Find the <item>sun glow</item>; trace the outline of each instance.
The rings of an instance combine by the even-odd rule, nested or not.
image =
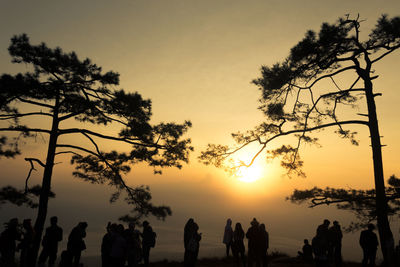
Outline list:
[[[260,165],[256,164],[253,164],[249,167],[241,167],[238,171],[236,175],[238,179],[239,180],[243,182],[250,183],[254,182],[258,180],[262,177],[263,173],[263,169]]]

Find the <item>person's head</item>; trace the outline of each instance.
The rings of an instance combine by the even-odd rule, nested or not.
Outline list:
[[[142,225],[144,226],[142,227],[148,227],[149,226],[149,222],[147,221],[143,221]]]
[[[227,223],[226,224],[230,226],[232,225],[232,221],[229,217],[227,220]]]
[[[333,223],[334,226],[339,226],[338,220],[337,222],[336,219]]]
[[[251,220],[251,225],[254,226],[258,226],[259,224],[257,220],[255,219],[257,218],[253,218],[252,222]]]
[[[193,218],[190,218],[187,222],[184,227],[184,230],[185,232],[190,231],[193,229],[193,224],[195,223]]]
[[[122,234],[124,231],[124,226],[122,224],[118,224],[117,228],[117,232],[120,234]]]
[[[135,223],[134,222],[130,222],[128,226],[129,228],[129,230],[134,230],[135,228]]]
[[[7,223],[6,224],[6,228],[9,229],[14,229],[18,227],[19,221],[18,223],[18,218],[13,218]]]
[[[30,229],[32,228],[31,223],[31,219],[24,219],[23,222],[23,228],[26,229]]]
[[[330,222],[328,219],[325,219],[323,223],[325,226],[329,226]]]
[[[309,243],[308,239],[304,239],[304,244],[307,244],[305,245],[309,244]]]
[[[368,224],[368,230],[373,231],[375,228],[374,224]]]
[[[109,232],[110,232],[111,222],[108,222],[106,227],[106,231]]]
[[[117,224],[113,223],[112,223],[109,228],[110,229],[110,233],[114,233],[117,232]]]
[[[57,216],[54,216],[50,218],[50,224],[53,226],[57,225],[58,220]]]
[[[86,229],[88,225],[87,222],[81,222],[77,225],[84,230]]]
[[[263,222],[261,225],[260,223],[260,227],[259,225],[261,231],[265,231],[266,230],[265,225]]]
[[[235,231],[243,230],[242,229],[241,223],[237,222],[239,223],[236,223],[235,227]]]

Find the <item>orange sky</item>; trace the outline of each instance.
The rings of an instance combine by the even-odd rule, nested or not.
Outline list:
[[[81,58],[88,57],[105,70],[113,70],[121,73],[121,87],[128,91],[138,91],[153,102],[154,122],[163,121],[182,122],[188,118],[194,124],[188,135],[192,138],[195,149],[190,163],[181,170],[165,170],[163,176],[154,176],[151,169],[139,166],[128,175],[129,184],[150,184],[156,204],[169,204],[175,214],[164,223],[153,222],[162,234],[158,249],[164,251],[171,240],[181,243],[184,222],[191,216],[198,221],[204,237],[202,254],[207,256],[214,251],[222,252],[221,235],[227,217],[241,221],[245,228],[254,216],[266,223],[271,235],[271,247],[293,253],[300,247],[305,237],[311,238],[315,228],[326,216],[333,220],[340,217],[345,225],[352,217],[333,208],[309,209],[285,202],[284,198],[295,188],[307,188],[314,185],[365,188],[372,188],[372,164],[367,129],[358,128],[360,144],[357,148],[326,130],[318,135],[323,148],[303,147],[302,153],[308,178],[287,178],[277,162],[265,167],[262,178],[255,183],[249,184],[235,180],[214,167],[201,165],[196,158],[208,143],[230,143],[230,133],[251,128],[262,120],[262,114],[257,110],[259,91],[250,82],[259,75],[261,64],[270,65],[285,58],[290,48],[300,40],[308,29],[318,30],[323,21],[333,22],[345,14],[358,15],[367,20],[361,26],[366,35],[381,14],[399,15],[400,1],[326,1],[314,0],[304,1],[252,0],[248,1],[218,0],[84,1],[49,1],[3,1],[0,5],[0,73],[12,73],[22,70],[11,64],[7,49],[11,35],[27,33],[33,43],[46,42],[50,47],[59,46],[66,51],[74,50]],[[68,215],[59,214],[67,232],[82,217],[89,218],[90,243],[87,253],[95,254],[99,236],[108,220],[114,220],[127,208],[123,205],[107,205],[108,189],[84,184],[71,177],[72,169],[67,159],[61,159],[65,163],[56,166],[53,187],[58,196],[50,205],[50,211],[68,210]],[[384,145],[384,163],[385,175],[400,174],[398,168],[399,134],[400,128],[398,103],[400,102],[398,68],[400,53],[395,53],[376,65],[376,73],[380,75],[374,86],[384,95],[377,99],[378,116]],[[1,160],[0,186],[10,183],[22,186],[28,167],[21,157],[15,161]],[[19,211],[6,206],[4,215],[30,216],[27,210]],[[346,252],[345,257],[355,259],[361,254],[357,247],[354,253]],[[349,248],[356,246],[353,235],[345,236]],[[34,154],[43,150],[30,143],[28,153]],[[178,243],[175,252],[179,254],[183,247]],[[392,229],[397,239],[398,225]],[[40,173],[36,173],[34,179],[40,179]],[[1,216],[1,223],[8,218]]]

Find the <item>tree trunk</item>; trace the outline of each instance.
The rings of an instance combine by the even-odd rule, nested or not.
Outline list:
[[[49,138],[49,142],[47,155],[46,162],[43,175],[42,184],[42,189],[39,200],[38,213],[34,227],[35,234],[32,247],[29,253],[29,267],[35,267],[41,243],[41,240],[46,219],[50,189],[51,189],[51,181],[56,149],[57,140],[58,138],[58,128],[59,124],[58,117],[58,111],[59,99],[57,98],[54,110],[53,117],[51,133]]]
[[[395,266],[394,259],[394,241],[388,218],[388,208],[385,190],[382,157],[381,144],[376,109],[371,79],[370,79],[368,74],[364,81],[366,92],[366,97],[368,109],[369,122],[369,126],[371,141],[372,152],[373,156],[374,176],[376,195],[376,210],[381,249],[384,259],[384,266]]]

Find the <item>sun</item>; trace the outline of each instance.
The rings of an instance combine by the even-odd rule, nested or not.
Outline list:
[[[244,166],[240,168],[236,174],[238,180],[243,182],[250,183],[254,182],[258,180],[262,177],[263,173],[263,169],[260,165],[256,164],[252,164],[250,167],[246,167]]]

